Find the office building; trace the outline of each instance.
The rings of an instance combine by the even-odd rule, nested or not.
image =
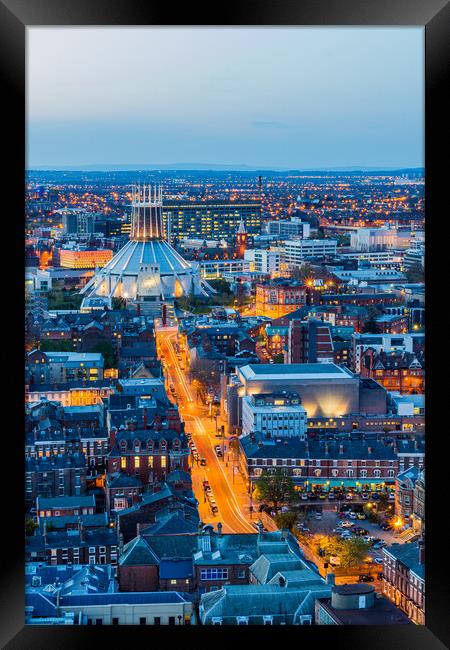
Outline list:
[[[251,395],[242,397],[242,435],[250,434],[257,431],[267,438],[294,437],[305,438],[307,425],[307,413],[301,404],[299,394],[283,391],[278,393]]]
[[[283,257],[285,262],[294,266],[300,266],[306,260],[315,258],[319,258],[327,256],[335,256],[337,248],[337,240],[333,239],[299,239],[295,240],[289,240],[284,242],[284,250]]]
[[[248,234],[259,234],[261,227],[260,203],[256,202],[198,201],[190,201],[188,202],[167,202],[162,209],[162,218],[165,232],[172,242],[174,238],[193,237],[200,237],[210,239],[235,237],[242,220]]]

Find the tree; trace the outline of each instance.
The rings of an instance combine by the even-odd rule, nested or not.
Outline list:
[[[360,538],[357,537],[342,541],[342,547],[339,554],[340,560],[340,566],[344,568],[355,567],[361,566],[364,562],[367,556],[370,547],[369,544]]]
[[[275,515],[275,521],[279,529],[286,528],[292,530],[294,526],[297,521],[297,513],[293,511],[287,511],[289,512],[279,513]]]
[[[41,341],[40,348],[41,352],[64,352],[73,352],[74,348],[72,340],[51,340],[45,339]]]
[[[418,262],[414,262],[405,273],[408,283],[420,283],[425,281],[424,272],[424,267]]]
[[[25,522],[25,530],[26,536],[30,536],[34,535],[35,530],[38,528],[38,524],[32,519],[31,518],[27,518]]]
[[[102,353],[104,360],[105,368],[110,368],[114,367],[115,363],[115,356],[112,345],[109,341],[100,341],[94,345],[90,351],[94,353]]]
[[[321,551],[323,556],[327,557],[340,555],[342,551],[343,545],[343,541],[338,537],[334,535],[329,535],[321,538],[319,542],[318,547]]]
[[[275,474],[264,472],[256,483],[257,491],[257,498],[272,505],[276,513],[279,509],[281,503],[292,503],[296,498],[296,494],[293,482],[291,478],[280,470],[276,470]]]
[[[282,354],[278,354],[273,357],[273,362],[277,364],[283,364],[284,362],[284,355]]]
[[[232,293],[231,291],[229,282],[221,278],[216,278],[218,279],[214,279],[208,280],[208,283],[219,293],[226,294],[228,295]]]
[[[363,326],[362,331],[364,333],[375,333],[377,327],[376,323],[376,319],[379,314],[377,309],[373,306],[369,306],[368,311],[368,317]]]

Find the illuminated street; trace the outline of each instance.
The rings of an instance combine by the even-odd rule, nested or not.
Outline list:
[[[181,368],[174,347],[177,337],[177,331],[158,331],[158,342],[165,366],[165,376],[168,386],[173,385],[175,389],[175,399],[179,406],[181,416],[185,423],[186,432],[191,433],[200,458],[206,459],[206,466],[202,466],[191,457],[193,490],[198,501],[201,520],[205,523],[222,523],[224,532],[240,533],[245,532],[255,532],[255,528],[251,523],[249,507],[250,503],[246,486],[238,471],[234,468],[226,449],[228,443],[226,435],[224,441],[225,453],[222,459],[217,457],[214,448],[218,443],[222,446],[222,439],[215,436],[215,421],[208,415],[206,407],[198,405],[196,398],[196,394],[185,373]],[[219,512],[213,515],[203,489],[203,480],[209,481]],[[253,520],[257,521],[258,517],[254,513]],[[218,426],[225,423],[218,420]]]

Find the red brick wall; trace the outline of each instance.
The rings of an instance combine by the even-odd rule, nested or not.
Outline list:
[[[153,565],[147,566],[120,566],[119,564],[118,571],[119,589],[123,592],[141,592],[158,590],[159,584],[158,567]]]

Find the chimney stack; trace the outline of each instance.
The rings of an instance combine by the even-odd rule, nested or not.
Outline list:
[[[222,534],[222,523],[220,522],[218,522],[217,527],[217,531],[219,536],[223,535]]]
[[[335,574],[333,573],[328,573],[326,576],[326,583],[332,586],[336,585],[335,584]]]

